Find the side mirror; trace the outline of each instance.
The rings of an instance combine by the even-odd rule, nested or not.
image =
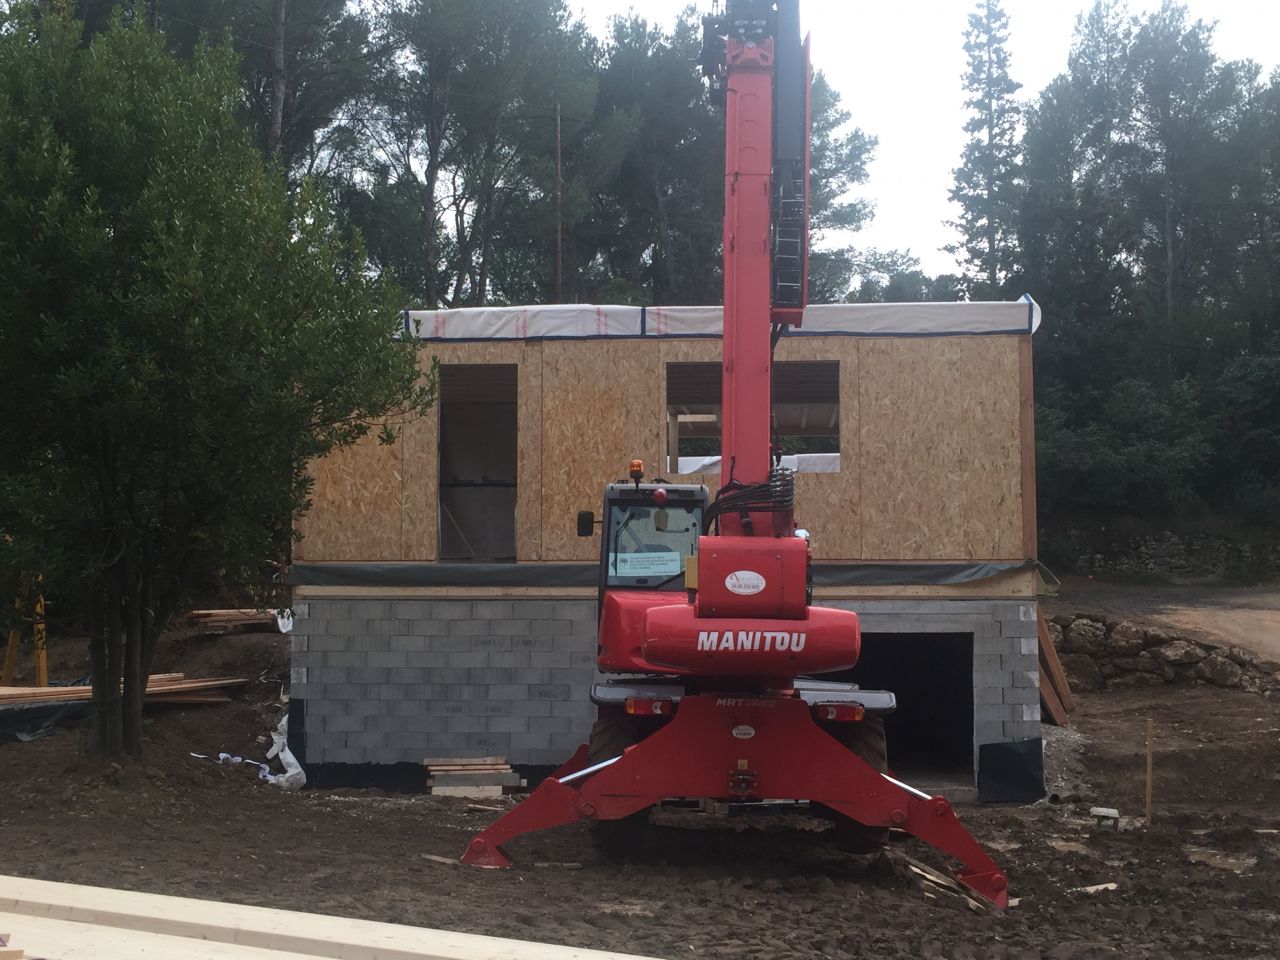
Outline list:
[[[580,537],[593,537],[595,530],[595,519],[593,511],[579,511],[577,514],[577,535]]]

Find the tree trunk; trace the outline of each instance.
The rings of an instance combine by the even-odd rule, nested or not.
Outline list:
[[[660,295],[655,281],[654,303],[669,303],[675,294],[674,264],[666,201],[663,191],[655,179],[654,187],[659,225],[659,239],[662,267],[662,276],[666,289]]]
[[[88,750],[94,755],[103,757],[106,753],[107,707],[106,699],[108,664],[108,634],[109,628],[106,623],[100,623],[96,634],[91,640],[89,646],[91,670],[92,697],[91,708],[91,736]]]
[[[273,26],[271,51],[272,82],[271,95],[271,109],[267,142],[267,153],[273,157],[279,153],[282,135],[284,102],[286,85],[284,52],[285,38],[286,0],[273,0]]]
[[[119,565],[110,572],[110,583],[108,598],[105,668],[101,689],[102,705],[102,729],[98,738],[101,744],[101,756],[105,759],[117,759],[123,755],[123,705],[120,686],[124,668],[125,648],[124,599],[125,595],[124,570]]]
[[[142,708],[146,684],[146,675],[143,664],[143,617],[141,592],[135,587],[126,602],[125,627],[125,650],[123,687],[122,740],[125,753],[135,759],[141,757],[142,727]]]

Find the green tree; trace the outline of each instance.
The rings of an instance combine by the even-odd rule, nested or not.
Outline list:
[[[340,0],[166,0],[156,6],[156,21],[171,51],[189,58],[204,38],[216,41],[227,38],[238,54],[245,114],[254,129],[256,142],[265,156],[280,155],[286,170],[295,176],[338,176],[348,170],[356,142],[364,135],[364,110],[373,74],[397,47],[396,37],[373,38],[370,16],[359,6]]]
[[[960,207],[960,218],[955,224],[962,236],[962,242],[947,251],[960,254],[969,268],[970,291],[977,299],[998,297],[1015,263],[1015,217],[1019,202],[1019,106],[1014,96],[1021,87],[1009,76],[1008,21],[999,0],[979,0],[976,11],[970,14],[964,42],[969,65],[963,81],[969,96],[965,104],[971,115],[963,128],[970,138],[963,152],[961,165],[955,170],[955,186],[949,195]]]
[[[236,111],[241,91],[233,51],[199,48],[188,62],[174,60],[148,26],[114,24],[81,49],[82,25],[49,4],[16,3],[0,22],[0,570],[42,571],[49,590],[96,623],[91,652],[97,749],[108,755],[140,753],[142,698],[157,635],[190,594],[219,581],[234,586],[260,582],[289,541],[291,522],[307,505],[309,460],[363,435],[390,409],[411,416],[432,401],[433,378],[420,381],[412,345],[397,341],[399,294],[372,279],[359,247],[342,241],[325,206],[308,187],[291,202],[279,170],[267,169]]]

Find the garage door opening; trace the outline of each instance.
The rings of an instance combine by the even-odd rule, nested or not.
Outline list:
[[[965,633],[932,634],[868,633],[862,636],[862,652],[855,668],[829,677],[858,683],[862,688],[891,690],[897,697],[897,711],[885,720],[890,769],[908,782],[972,781],[974,765],[973,635]]]
[[[454,561],[515,561],[516,554],[517,406],[517,365],[441,365],[439,381],[439,492],[439,558]]]

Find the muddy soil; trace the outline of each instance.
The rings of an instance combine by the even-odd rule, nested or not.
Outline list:
[[[650,957],[975,958],[1274,958],[1280,950],[1280,836],[1280,781],[1280,705],[1243,692],[1206,687],[1118,691],[1082,696],[1068,736],[1053,737],[1050,776],[1059,800],[1028,807],[962,807],[964,821],[1007,871],[1017,904],[1000,917],[973,912],[960,897],[920,888],[900,859],[903,852],[943,868],[946,862],[918,842],[894,840],[887,858],[835,853],[820,829],[751,828],[739,821],[706,822],[703,829],[657,828],[645,854],[616,864],[599,857],[581,826],[520,838],[508,847],[518,866],[510,871],[481,871],[427,858],[459,856],[471,834],[488,823],[499,803],[351,791],[285,793],[255,779],[253,772],[189,756],[221,750],[261,756],[264,736],[279,716],[278,689],[262,681],[244,702],[150,713],[146,760],[121,770],[83,761],[76,730],[31,743],[0,744],[0,847],[4,873],[633,952]],[[1142,811],[1145,718],[1155,720],[1155,818],[1149,830],[1130,820]],[[1090,805],[1117,806],[1125,817],[1120,831],[1089,819]],[[278,659],[279,637],[262,636],[252,652],[267,668]],[[1078,888],[1115,882],[1115,890],[1087,894]]]

